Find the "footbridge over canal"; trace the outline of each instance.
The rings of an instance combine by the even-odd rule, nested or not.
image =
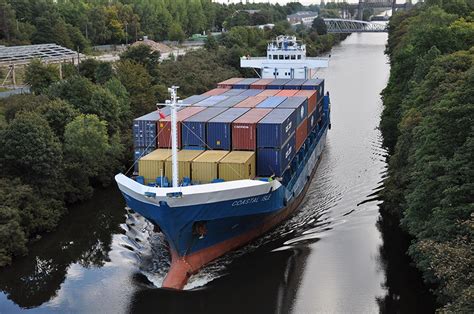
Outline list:
[[[328,33],[374,33],[387,32],[387,23],[373,22],[369,22],[357,20],[352,20],[336,18],[324,18],[324,22],[325,22]]]

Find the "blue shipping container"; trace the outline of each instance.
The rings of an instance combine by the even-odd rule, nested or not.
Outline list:
[[[259,79],[253,78],[249,78],[242,80],[234,84],[232,88],[235,89],[249,89],[251,84],[257,81]]]
[[[294,109],[274,109],[261,120],[257,123],[257,147],[262,148],[281,148],[283,145],[294,132],[296,129],[296,115]]]
[[[206,123],[210,120],[228,109],[229,108],[208,108],[194,115],[187,119],[182,122],[182,146],[193,146],[206,147]]]
[[[256,108],[275,108],[278,106],[287,99],[287,97],[281,96],[271,96],[269,97],[257,105]]]
[[[284,89],[285,83],[286,85],[289,81],[290,83],[290,79],[276,79],[269,83],[270,84],[266,85],[266,89]]]
[[[240,89],[230,89],[227,91],[220,95],[223,96],[237,96],[243,93],[246,90]]]
[[[156,123],[160,118],[158,111],[155,111],[135,119],[134,118],[133,125],[133,131],[134,147],[147,147],[149,146],[154,148],[157,147],[157,127]],[[167,110],[169,113],[169,108],[164,108],[161,110],[165,113]]]
[[[212,107],[218,103],[227,99],[229,97],[227,96],[218,95],[216,96],[211,96],[195,104],[194,106],[205,107]]]
[[[308,124],[307,122],[308,130],[308,134],[310,134],[313,129],[314,129],[317,124],[318,120],[320,116],[320,114],[319,110],[315,110],[309,115],[308,120]]]
[[[284,89],[300,90],[301,89],[301,85],[305,83],[307,81],[304,79],[293,79],[284,85]]]
[[[243,90],[245,91],[238,96],[245,96],[247,97],[256,96],[262,92],[262,90],[260,89],[246,89],[248,90]]]
[[[324,79],[309,79],[311,80],[307,80],[304,84],[303,83],[301,89],[306,90],[317,90],[318,92],[318,103],[323,98],[324,94]]]
[[[246,96],[238,95],[240,96],[232,96],[225,100],[220,102],[213,107],[216,108],[221,107],[226,108],[230,108],[246,99],[248,97]]]
[[[293,97],[289,97],[276,108],[287,109],[295,109],[296,111],[296,123],[298,127],[302,121],[307,117],[308,113],[308,102],[306,97],[302,97],[297,96]]]
[[[280,148],[258,148],[257,153],[257,176],[269,176],[273,175],[281,177],[287,168],[289,164],[295,155],[296,151],[296,137],[294,131],[284,145]]]
[[[210,97],[206,95],[194,95],[182,100],[182,104],[185,105],[193,105],[199,102],[208,98]]]
[[[232,122],[250,110],[250,108],[231,108],[226,111],[222,113],[214,118],[208,121],[207,126],[207,144],[210,149],[216,149],[231,150],[232,138],[231,134],[232,126]]]

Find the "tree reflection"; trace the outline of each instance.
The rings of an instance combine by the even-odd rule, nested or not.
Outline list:
[[[72,264],[77,263],[84,267],[102,267],[109,259],[108,254],[111,249],[112,234],[120,232],[119,224],[124,221],[124,212],[122,199],[117,189],[115,187],[97,192],[91,200],[77,206],[70,208],[69,213],[63,219],[56,231],[46,235],[40,240],[29,247],[29,253],[26,257],[15,259],[13,266],[0,269],[0,289],[14,302],[24,308],[31,308],[39,306],[53,298],[66,278],[68,269]]]

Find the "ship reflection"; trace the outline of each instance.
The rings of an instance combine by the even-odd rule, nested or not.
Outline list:
[[[306,259],[311,249],[305,246],[286,248],[287,249],[272,252],[267,244],[254,252],[246,254],[234,260],[228,267],[228,275],[219,278],[207,284],[204,288],[187,291],[174,291],[162,289],[152,289],[146,288],[137,292],[132,299],[129,311],[138,313],[146,312],[156,308],[162,313],[290,313],[292,309],[303,273]]]
[[[31,308],[39,306],[55,297],[61,285],[65,281],[69,266],[76,263],[84,267],[101,267],[108,259],[108,253],[111,248],[112,234],[120,232],[119,224],[124,220],[122,203],[118,191],[112,188],[97,192],[93,200],[71,208],[57,230],[50,234],[45,235],[42,239],[30,246],[28,256],[18,258],[14,261],[14,265],[0,270],[0,290],[6,294],[8,298],[23,308]]]

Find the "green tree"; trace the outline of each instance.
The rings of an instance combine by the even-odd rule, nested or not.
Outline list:
[[[319,17],[318,17],[314,19],[312,25],[312,29],[318,33],[319,35],[323,35],[327,34],[327,28],[323,18]]]
[[[181,42],[185,40],[186,36],[180,24],[176,22],[175,22],[170,25],[168,33],[168,37],[170,40],[177,41]]]
[[[62,100],[54,100],[47,103],[41,105],[37,108],[37,112],[41,114],[41,116],[47,120],[50,127],[58,138],[62,141],[64,137],[65,126],[75,118],[79,113],[76,109],[75,109],[68,103]]]
[[[30,87],[32,92],[36,94],[40,94],[44,93],[49,86],[55,82],[59,81],[59,73],[58,69],[54,66],[49,64],[44,64],[39,60],[34,60],[26,67],[25,76],[25,81]]]
[[[93,58],[88,58],[86,59],[81,61],[79,65],[79,74],[87,78],[93,82],[95,82],[96,77],[95,74],[98,67],[100,63],[99,61]]]
[[[97,66],[95,70],[94,77],[95,75],[95,82],[100,83],[98,84],[103,84],[110,80],[114,75],[112,64],[108,62],[100,62]]]
[[[42,196],[46,197],[50,196],[57,197],[61,195],[61,187],[62,151],[59,141],[49,126],[47,121],[38,114],[30,112],[23,112],[18,114],[5,130],[1,131],[0,136],[0,164],[3,176],[9,176],[19,178],[24,182],[27,182],[35,187]]]

